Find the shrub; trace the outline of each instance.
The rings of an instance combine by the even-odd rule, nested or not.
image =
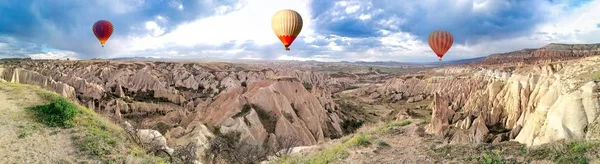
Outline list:
[[[499,153],[495,152],[491,152],[487,151],[489,152],[485,152],[482,157],[482,161],[481,162],[485,164],[503,164],[505,163],[504,159]]]
[[[369,140],[369,136],[362,134],[355,136],[346,143],[350,144],[352,146],[366,146],[371,144],[371,142]]]
[[[400,122],[393,122],[386,124],[383,126],[376,129],[375,130],[376,134],[377,133],[387,134],[391,132],[393,127],[403,127],[412,123],[412,121],[408,120],[404,120]]]
[[[258,116],[261,123],[268,133],[275,133],[276,124],[277,122],[277,118],[272,112],[264,110],[264,109],[259,106],[255,104],[251,104],[251,107],[254,109]]]
[[[36,106],[31,108],[35,113],[36,118],[42,123],[48,126],[53,127],[61,127],[66,128],[73,127],[73,119],[79,112],[77,106],[64,98],[58,98],[51,102],[52,103]]]

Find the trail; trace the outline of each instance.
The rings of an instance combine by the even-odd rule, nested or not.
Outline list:
[[[78,152],[72,141],[72,130],[68,129],[53,128],[49,128],[33,120],[32,114],[27,111],[27,107],[43,104],[44,100],[37,95],[34,91],[25,87],[18,86],[0,81],[0,163],[8,162],[9,163],[75,163],[86,158],[78,154]]]

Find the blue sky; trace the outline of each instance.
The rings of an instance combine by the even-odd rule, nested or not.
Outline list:
[[[436,57],[427,44],[427,36],[431,31],[439,29],[450,31],[455,37],[454,45],[444,58],[448,60],[470,58],[527,48],[540,47],[549,43],[600,43],[600,0],[514,0],[372,0],[342,1],[320,0],[196,0],[87,0],[6,0],[0,2],[0,57],[66,58],[87,59],[98,57],[105,58],[137,56],[177,58],[271,59],[277,60],[362,61],[385,61],[420,62],[437,61]],[[272,15],[280,9],[294,9],[302,15],[305,23],[302,31],[291,47],[292,51],[286,52],[272,31],[269,23]],[[101,47],[91,30],[92,23],[104,18],[114,24],[115,30],[105,47]]]

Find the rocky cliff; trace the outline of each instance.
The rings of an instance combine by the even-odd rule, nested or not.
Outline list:
[[[598,139],[600,135],[600,108],[598,84],[596,80],[600,80],[599,57],[591,57],[578,60],[509,68],[501,67],[489,68],[465,67],[445,68],[431,71],[430,76],[408,76],[388,80],[384,85],[365,91],[367,95],[373,92],[393,97],[399,94],[403,96],[424,95],[430,96],[434,99],[430,106],[433,110],[430,124],[426,128],[427,132],[446,139],[449,143],[470,142],[499,142],[509,140],[514,140],[529,145],[537,145],[563,139]]]
[[[299,145],[309,145],[318,143],[325,139],[338,137],[343,134],[340,124],[342,120],[339,114],[339,108],[331,98],[331,90],[339,90],[352,80],[352,77],[332,78],[329,74],[316,72],[294,70],[286,68],[264,68],[224,63],[203,63],[127,62],[98,60],[92,61],[41,61],[24,60],[5,63],[0,77],[7,81],[37,85],[77,100],[88,107],[113,118],[130,120],[136,127],[155,129],[164,134],[171,147],[183,146],[190,142],[196,142],[201,151],[205,146],[206,141],[213,135],[205,125],[220,125],[222,132],[235,130],[241,132],[245,141],[256,144],[271,142],[282,136],[291,136],[299,140]]]
[[[576,59],[578,58],[591,56],[600,54],[600,44],[562,44],[552,43],[550,44],[538,49],[523,49],[523,50],[505,53],[501,53],[489,55],[481,64],[494,64],[517,63],[531,64],[540,63],[545,63],[553,61]]]

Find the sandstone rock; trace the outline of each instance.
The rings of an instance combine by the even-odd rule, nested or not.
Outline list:
[[[466,143],[470,142],[469,137],[464,131],[460,130],[458,131],[456,131],[452,136],[449,142],[449,144]]]
[[[376,99],[382,96],[380,95],[382,94],[380,94],[376,92],[373,93],[367,98],[372,99]]]
[[[423,95],[420,95],[412,97],[407,100],[407,103],[410,103],[422,101],[424,99]]]
[[[128,133],[132,134],[135,136],[139,137],[137,141],[135,142],[139,142],[138,144],[146,145],[147,146],[152,148],[156,148],[158,150],[165,150],[168,154],[173,154],[174,150],[171,148],[167,147],[167,142],[164,136],[159,132],[155,130],[149,129],[138,129],[133,127],[129,122],[125,121],[124,123],[125,129]]]
[[[171,147],[181,147],[186,146],[191,143],[194,143],[197,151],[196,154],[199,157],[203,157],[205,150],[209,148],[209,143],[210,139],[215,137],[209,130],[205,125],[195,122],[190,124],[187,128],[179,127],[171,129],[165,133],[165,138],[167,139],[168,143]]]
[[[487,140],[487,136],[489,131],[485,124],[484,120],[480,117],[479,117],[473,121],[473,124],[469,130],[468,137],[469,135],[470,141],[477,143],[485,143]]]

